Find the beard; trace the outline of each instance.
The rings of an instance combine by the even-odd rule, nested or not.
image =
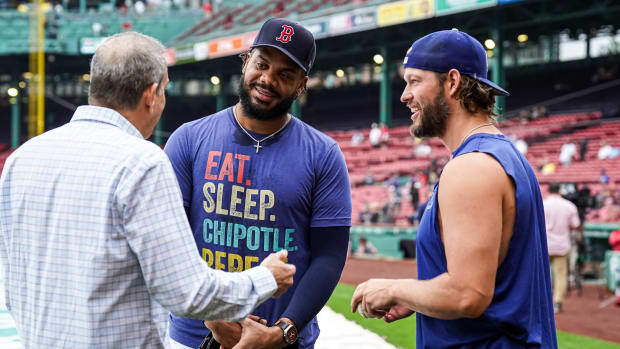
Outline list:
[[[244,73],[240,77],[237,90],[242,108],[245,114],[250,118],[262,121],[267,121],[281,118],[286,115],[292,104],[296,98],[295,92],[290,96],[281,100],[272,109],[267,109],[259,103],[253,103],[250,94],[250,90],[256,87],[260,87],[269,91],[277,98],[280,98],[280,94],[267,85],[254,82],[246,85]]]
[[[436,95],[432,103],[421,108],[419,117],[420,121],[419,126],[412,125],[409,132],[414,136],[420,138],[427,138],[441,136],[445,133],[446,123],[450,113],[450,108],[446,101],[444,91],[440,89]]]

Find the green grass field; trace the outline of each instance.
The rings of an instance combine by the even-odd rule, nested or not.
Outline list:
[[[350,301],[355,288],[354,286],[340,283],[336,288],[327,304],[334,311],[342,314],[348,319],[381,336],[388,342],[398,347],[406,349],[415,348],[415,318],[414,316],[389,324],[380,319],[364,319],[358,313],[353,314],[350,310]],[[620,349],[620,345],[596,339],[564,332],[558,331],[558,340],[559,348],[564,349],[586,349],[590,348],[603,349]]]

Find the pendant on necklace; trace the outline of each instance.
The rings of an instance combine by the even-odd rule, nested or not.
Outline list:
[[[253,146],[256,148],[256,153],[258,153],[261,147],[262,148],[264,147],[260,145],[260,140],[259,143],[258,141],[256,145]]]

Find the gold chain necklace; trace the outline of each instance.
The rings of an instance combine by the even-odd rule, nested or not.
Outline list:
[[[465,136],[459,144],[459,146],[463,144],[463,143],[467,138],[467,137],[471,135],[472,132],[478,129],[486,126],[490,126],[494,124],[494,122],[490,122],[488,123],[484,123],[486,124],[479,125],[471,129]]]

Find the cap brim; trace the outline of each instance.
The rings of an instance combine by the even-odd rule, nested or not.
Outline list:
[[[510,94],[505,90],[498,85],[487,79],[478,77],[477,79],[480,81],[493,88],[494,92],[496,95],[505,96],[509,96]]]
[[[274,45],[270,44],[259,44],[257,45],[253,45],[249,48],[252,48],[266,46],[271,47],[277,49],[283,53],[297,64],[306,74],[306,76],[308,72],[302,63],[290,53],[285,49],[279,46]]]

